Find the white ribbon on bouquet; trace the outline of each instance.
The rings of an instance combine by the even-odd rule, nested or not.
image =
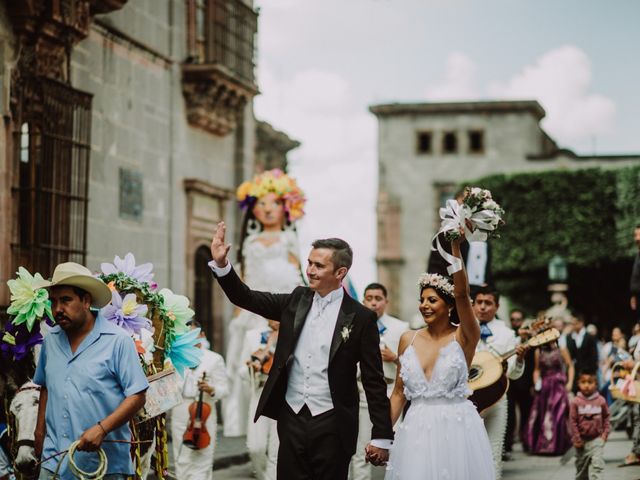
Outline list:
[[[462,260],[448,253],[442,246],[439,240],[438,236],[442,233],[453,231],[458,231],[462,228],[466,238],[469,242],[474,241],[487,241],[488,233],[496,229],[500,222],[500,216],[495,212],[491,210],[480,210],[473,213],[469,206],[464,204],[459,204],[456,199],[451,199],[446,202],[446,207],[440,208],[439,213],[441,220],[441,227],[432,239],[432,251],[437,250],[440,254],[448,263],[447,272],[452,275],[462,269]]]

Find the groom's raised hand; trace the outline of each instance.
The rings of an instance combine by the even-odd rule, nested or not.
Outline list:
[[[225,238],[226,226],[224,222],[218,222],[211,244],[211,251],[212,257],[218,267],[222,268],[227,265],[227,256],[231,246],[230,244],[225,244]]]

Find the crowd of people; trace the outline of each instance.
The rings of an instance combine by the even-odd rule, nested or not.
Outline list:
[[[246,212],[236,271],[230,260],[224,222],[219,224],[212,240],[210,269],[230,301],[238,307],[231,321],[226,358],[212,351],[202,330],[194,344],[202,350],[198,364],[186,370],[181,381],[182,401],[170,411],[174,469],[178,479],[211,479],[218,421],[215,403],[222,399],[224,436],[245,436],[252,466],[258,480],[297,478],[371,480],[373,467],[386,465],[386,479],[501,479],[504,462],[510,460],[515,442],[531,455],[562,455],[575,448],[576,479],[602,479],[604,446],[610,432],[611,387],[640,360],[640,322],[635,325],[628,341],[621,327],[612,328],[606,343],[581,314],[569,313],[561,293],[558,304],[532,318],[521,309],[512,309],[506,322],[497,317],[502,296],[490,284],[490,243],[466,240],[464,228],[446,244],[449,266],[433,256],[418,283],[416,309],[422,324],[412,325],[388,314],[389,293],[385,285],[374,281],[365,288],[362,304],[349,296],[343,286],[354,255],[345,241],[333,238],[314,241],[308,257],[304,281],[295,232],[295,221],[301,217],[304,197],[293,180],[279,171],[269,171],[240,186],[237,197]],[[78,451],[106,450],[110,478],[122,478],[134,472],[128,453],[129,422],[144,403],[148,382],[137,362],[136,347],[127,335],[93,312],[108,303],[112,295],[107,285],[79,264],[61,264],[47,285],[57,326],[45,340],[34,381],[42,391],[34,443],[37,453],[48,459],[78,437]],[[640,306],[640,225],[633,232],[639,249],[632,272],[630,308],[637,313]],[[207,406],[202,428],[211,432],[211,440],[200,444],[185,433],[194,426],[193,403]],[[623,465],[640,465],[640,411],[637,403],[633,413],[633,447]],[[479,386],[478,375],[488,358],[497,363],[501,378]],[[43,464],[40,478],[72,478],[67,461],[59,473],[49,464]],[[190,329],[200,329],[197,319],[190,320]],[[110,395],[96,394],[109,384]],[[81,384],[95,384],[88,392]],[[545,340],[532,343],[544,333]]]

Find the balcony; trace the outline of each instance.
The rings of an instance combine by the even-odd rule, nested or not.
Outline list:
[[[216,135],[223,136],[232,132],[237,127],[237,119],[246,105],[258,92],[255,82],[254,65],[255,38],[258,13],[241,0],[188,0],[187,8],[188,30],[188,46],[189,56],[182,66],[182,82],[188,121],[191,125]]]

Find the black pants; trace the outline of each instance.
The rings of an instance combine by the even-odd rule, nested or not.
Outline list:
[[[278,480],[346,480],[351,456],[345,452],[337,430],[337,421],[333,410],[324,413],[313,417],[306,405],[296,414],[287,404],[280,415],[277,427],[280,444],[278,453],[277,474]]]
[[[507,394],[508,402],[508,407],[507,428],[505,434],[505,451],[511,453],[515,439],[516,413],[516,407],[518,407],[520,414],[520,426],[518,434],[523,443],[523,449],[528,452],[528,446],[524,441],[527,429],[529,416],[533,400],[530,392],[520,389],[509,389]]]

